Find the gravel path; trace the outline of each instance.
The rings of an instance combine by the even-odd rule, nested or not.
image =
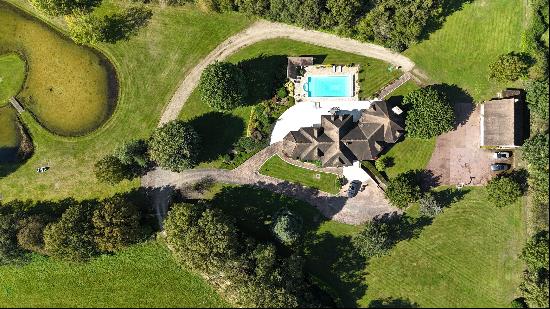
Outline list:
[[[379,59],[390,63],[396,66],[400,66],[403,71],[408,72],[412,70],[415,66],[414,62],[404,56],[383,47],[373,44],[361,42],[347,38],[343,38],[335,35],[317,31],[303,29],[294,26],[262,20],[256,22],[246,29],[229,38],[216,47],[213,51],[200,61],[188,74],[183,80],[163,112],[158,126],[177,118],[183,106],[197,85],[204,69],[211,63],[217,60],[222,60],[233,54],[242,48],[264,40],[279,38],[288,38],[294,40],[365,56]]]

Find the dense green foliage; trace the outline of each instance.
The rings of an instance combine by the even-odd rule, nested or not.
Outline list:
[[[520,288],[526,301],[529,305],[529,307],[537,307],[544,308],[549,306],[549,277],[548,266],[549,260],[548,231],[541,231],[533,236],[527,243],[522,252],[521,257],[527,264],[527,269],[524,274],[524,280],[521,285]]]
[[[277,214],[273,224],[273,232],[276,238],[282,243],[288,246],[291,246],[297,243],[302,237],[304,232],[303,229],[303,223],[301,218],[295,214],[288,210],[283,210]]]
[[[490,64],[489,68],[490,72],[488,77],[499,81],[515,81],[519,79],[527,76],[530,65],[529,61],[525,55],[514,52],[511,52],[506,54],[500,55],[494,62]]]
[[[90,11],[101,4],[102,0],[30,0],[33,5],[39,9],[51,15],[69,15],[77,11]]]
[[[486,188],[488,193],[489,201],[498,207],[502,207],[510,205],[515,203],[515,202],[522,194],[521,186],[516,180],[511,177],[501,176],[497,176],[489,181]]]
[[[530,53],[536,62],[531,68],[529,72],[530,78],[537,80],[543,80],[548,78],[548,46],[543,41],[544,33],[548,31],[549,25],[549,0],[530,0],[529,4],[531,11],[529,23],[522,35],[522,46],[525,52]]]
[[[540,133],[533,136],[526,141],[522,147],[522,153],[523,157],[532,168],[530,170],[543,172],[548,171],[549,145],[549,137],[548,133],[542,134]]]
[[[417,201],[421,196],[421,189],[417,177],[417,171],[412,170],[407,172],[399,174],[394,178],[390,179],[388,186],[385,192],[386,197],[387,197],[392,205],[401,208],[406,208],[409,204]]]
[[[178,260],[194,270],[206,276],[210,282],[235,304],[243,306],[276,307],[286,307],[309,306],[317,304],[308,290],[304,277],[301,258],[295,255],[284,257],[278,255],[274,246],[269,243],[256,243],[253,239],[243,235],[235,225],[234,220],[218,209],[211,209],[201,205],[178,204],[173,206],[165,222],[165,229],[168,243],[174,251]]]
[[[439,202],[432,193],[428,192],[427,191],[419,200],[420,210],[420,214],[424,216],[430,217],[434,217],[441,213],[443,210],[441,205]]]
[[[393,163],[394,159],[392,157],[388,156],[383,156],[381,157],[375,161],[375,166],[378,171],[383,171],[387,168],[393,165]]]
[[[97,179],[103,182],[114,184],[118,183],[125,179],[129,180],[142,175],[148,171],[152,163],[150,160],[148,153],[148,144],[143,140],[132,140],[125,143],[116,148],[113,155],[108,155],[94,164],[94,172]]]
[[[532,223],[537,230],[548,230],[549,192],[549,137],[548,132],[544,133],[539,133],[530,137],[522,147],[522,158],[526,161],[529,174],[529,188],[531,192],[530,199],[532,206]]]
[[[391,249],[394,244],[392,233],[395,233],[394,226],[395,220],[372,220],[374,221],[367,222],[362,230],[352,238],[353,245],[365,259],[370,259],[376,256],[381,256],[387,253]]]
[[[17,228],[16,221],[13,215],[9,214],[4,214],[0,213],[0,265],[9,263],[14,261],[18,259],[20,254],[18,250],[17,239]]]
[[[405,121],[406,129],[408,136],[412,137],[428,139],[452,130],[455,120],[453,109],[447,96],[432,86],[428,86],[411,92],[406,95],[403,100],[404,106],[409,109]]]
[[[149,152],[150,158],[160,166],[174,171],[179,172],[192,167],[197,164],[200,147],[200,139],[194,128],[187,123],[182,121],[171,121],[154,131],[149,142]]]
[[[44,231],[47,225],[47,224],[52,220],[43,215],[34,215],[21,219],[18,225],[17,241],[19,246],[23,249],[30,251],[36,252],[42,254],[46,254],[44,247]]]
[[[95,176],[99,181],[107,183],[114,184],[118,183],[125,179],[132,179],[132,172],[128,165],[123,164],[121,160],[117,157],[113,155],[108,155],[98,161],[94,164],[93,171]]]
[[[526,90],[527,94],[526,97],[530,112],[541,119],[545,120],[549,120],[549,80],[548,79],[544,80],[539,80],[531,81],[528,85]]]
[[[237,66],[231,63],[225,62],[217,62],[208,65],[202,73],[198,87],[202,101],[206,103],[215,110],[220,111],[228,111],[242,105],[247,95],[246,81],[242,70]]]

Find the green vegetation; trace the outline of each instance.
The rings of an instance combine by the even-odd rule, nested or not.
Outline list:
[[[25,85],[18,97],[29,111],[35,114],[41,124],[51,131],[63,135],[82,135],[94,130],[107,120],[114,108],[117,90],[112,66],[104,57],[94,50],[77,45],[63,35],[37,19],[3,2],[0,5],[0,28],[4,29],[0,34],[0,53],[8,51],[16,51],[24,55],[28,70]],[[51,55],[63,56],[63,62],[59,60]]]
[[[501,81],[506,81],[511,82],[527,76],[529,67],[530,67],[529,61],[525,55],[514,52],[511,52],[506,54],[500,55],[495,61],[490,64],[489,69],[489,78]]]
[[[549,120],[549,101],[550,91],[549,80],[547,79],[545,80],[535,81],[531,81],[527,86],[527,97],[526,97],[529,108],[531,114],[543,120]]]
[[[390,297],[406,299],[417,303],[422,307],[458,307],[507,307],[515,297],[523,266],[518,256],[524,241],[524,225],[522,221],[522,209],[519,202],[504,208],[497,208],[486,202],[487,198],[485,188],[467,188],[462,200],[454,203],[434,220],[430,226],[425,227],[418,237],[398,243],[389,255],[372,259],[367,271],[366,281],[368,288],[366,294],[358,303],[364,306],[375,300]]]
[[[530,308],[537,308],[535,307],[546,308],[549,304],[549,284],[548,271],[549,253],[548,239],[549,241],[548,230],[544,231],[541,231],[531,237],[523,249],[521,257],[527,265],[527,269],[524,273],[524,279],[520,287],[524,297]]]
[[[105,255],[84,264],[75,264],[35,255],[29,264],[22,266],[17,265],[0,267],[1,287],[3,295],[0,299],[0,307],[145,307],[222,307],[228,305],[201,278],[182,269],[174,260],[164,245],[154,242],[149,242],[144,244],[135,245],[114,255]]]
[[[498,207],[503,207],[508,206],[514,203],[522,194],[521,186],[517,181],[510,177],[503,176],[499,176],[494,178],[489,181],[486,187],[488,193],[489,201]]]
[[[149,142],[149,154],[152,160],[156,162],[159,166],[173,171],[178,172],[191,168],[196,165],[198,161],[201,142],[200,137],[192,126],[185,122],[180,120],[168,122],[154,131]],[[204,144],[210,141],[204,140]]]
[[[433,86],[430,86],[409,92],[403,99],[403,104],[408,110],[405,121],[405,129],[408,136],[415,138],[430,139],[449,131],[453,129],[455,118],[453,109],[447,96]]]
[[[406,172],[399,174],[394,178],[390,179],[386,190],[385,191],[385,196],[393,206],[401,208],[407,208],[410,204],[419,200],[421,196],[421,190],[419,181],[417,175],[417,171],[411,170]]]
[[[404,140],[392,146],[387,153],[386,153],[380,158],[387,157],[393,158],[392,165],[386,168],[385,171],[386,175],[390,178],[394,178],[399,174],[411,170],[424,169],[427,165],[432,155],[435,145],[435,138],[429,139],[422,139],[407,137]]]
[[[183,77],[196,63],[229,36],[242,29],[250,23],[250,19],[242,15],[230,14],[221,15],[201,12],[192,6],[166,9],[151,5],[154,14],[148,27],[130,40],[99,46],[108,56],[117,69],[120,87],[120,92],[117,107],[110,120],[100,129],[82,138],[64,138],[52,135],[45,131],[28,115],[22,116],[37,146],[33,157],[15,171],[0,180],[0,190],[5,201],[20,198],[39,197],[43,199],[59,199],[70,196],[79,199],[111,196],[117,192],[124,192],[139,185],[138,181],[124,181],[116,186],[101,183],[96,180],[92,170],[94,163],[102,157],[113,152],[122,142],[134,138],[148,138],[156,126],[162,110]],[[97,10],[108,11],[118,9],[119,4],[124,6],[126,2],[107,0]],[[36,178],[36,167],[48,162],[50,170]],[[34,12],[26,1],[18,0],[10,0]],[[73,85],[70,90],[80,89],[79,96],[87,88]],[[48,59],[57,59],[51,55],[60,53],[47,51]],[[62,75],[51,74],[47,77],[50,80]],[[86,115],[85,109],[79,108],[79,115]],[[59,117],[67,121],[76,117]],[[33,179],[33,186],[28,185],[29,179]],[[65,112],[66,108],[60,108],[58,112]],[[44,42],[42,38],[35,42]],[[58,26],[57,20],[51,19]]]
[[[67,15],[71,14],[76,11],[90,11],[101,3],[101,0],[80,0],[76,1],[72,0],[30,0],[32,4],[41,10],[51,15]]]
[[[341,188],[336,174],[325,173],[306,169],[289,164],[276,155],[272,157],[264,163],[260,169],[261,174],[301,184],[307,187],[311,187],[319,190],[333,194],[337,194]],[[316,178],[318,174],[320,178]]]
[[[524,21],[526,10],[524,1],[515,0],[509,1],[490,1],[476,0],[470,3],[465,3],[462,9],[447,17],[445,22],[440,29],[429,35],[429,39],[413,46],[404,53],[420,67],[425,70],[433,81],[454,84],[464,89],[477,101],[492,97],[496,92],[501,90],[504,84],[488,80],[489,66],[499,55],[513,51],[521,51],[521,31],[524,27]]]
[[[14,96],[20,91],[25,80],[25,63],[18,54],[10,53],[11,54],[0,55],[0,107],[8,103],[8,99],[13,96]]]
[[[201,100],[217,111],[229,111],[242,105],[248,93],[245,77],[241,68],[231,63],[225,62],[216,62],[206,67],[201,76],[198,88],[201,96]]]

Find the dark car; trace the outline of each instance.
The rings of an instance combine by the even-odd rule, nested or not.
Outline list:
[[[359,189],[361,185],[361,182],[357,180],[353,180],[355,181],[352,181],[348,189],[347,194],[349,198],[351,198],[355,196],[358,192]]]
[[[490,166],[491,170],[491,171],[496,172],[505,171],[509,169],[510,167],[510,165],[509,164],[501,163],[495,163]]]

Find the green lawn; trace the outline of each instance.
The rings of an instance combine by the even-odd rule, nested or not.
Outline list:
[[[510,301],[516,297],[523,267],[522,263],[518,258],[525,239],[522,206],[518,203],[499,209],[488,203],[485,188],[476,188],[467,193],[462,201],[454,204],[424,229],[418,238],[400,242],[387,256],[373,259],[367,270],[368,274],[366,280],[368,287],[367,293],[358,303],[363,306],[368,305],[371,300],[390,297],[403,299],[416,303],[422,307],[509,307]]]
[[[471,3],[465,3],[463,9],[449,16],[441,29],[431,34],[429,39],[411,47],[404,54],[412,59],[421,69],[425,70],[433,81],[455,84],[469,92],[472,97],[477,101],[491,97],[505,85],[492,82],[488,80],[488,65],[492,62],[501,54],[513,51],[521,51],[521,38],[522,30],[525,26],[526,1],[519,0],[497,1],[475,0]]]
[[[336,174],[318,172],[298,167],[290,164],[281,159],[279,156],[275,155],[265,162],[260,169],[261,174],[301,184],[305,186],[314,188],[328,193],[337,194],[341,188]],[[320,174],[319,178],[315,177]]]
[[[234,63],[242,62],[262,73],[253,75],[258,75],[265,73],[264,77],[273,79],[272,84],[273,90],[283,86],[286,75],[287,56],[313,55],[317,63],[328,64],[357,64],[361,65],[360,80],[360,98],[367,98],[371,96],[385,85],[402,74],[399,70],[387,71],[388,63],[378,60],[318,46],[286,39],[272,39],[256,43],[243,49],[228,57],[227,61]],[[208,105],[201,101],[199,93],[195,89],[181,111],[179,119],[188,120],[197,118],[194,124],[202,138],[210,141],[203,150],[203,161],[198,167],[221,167],[219,156],[227,152],[238,138],[245,135],[251,111],[251,106],[266,98],[259,98],[255,96],[247,102],[245,106],[234,110],[228,113],[215,113]],[[254,92],[254,88],[248,90]]]
[[[13,96],[17,94],[21,88],[25,79],[25,62],[18,55],[13,53],[8,54],[0,55],[0,107],[4,105],[8,104],[8,99]]]
[[[134,138],[148,137],[157,124],[163,108],[173,94],[177,86],[188,70],[226,38],[250,24],[251,20],[243,15],[229,13],[225,14],[205,13],[192,6],[162,8],[152,5],[154,15],[148,27],[142,30],[137,37],[115,44],[106,44],[98,47],[111,59],[117,69],[120,83],[120,95],[117,107],[112,117],[99,129],[86,136],[77,138],[65,138],[52,135],[24,116],[36,147],[33,157],[11,174],[0,179],[0,190],[5,201],[20,198],[59,199],[64,197],[85,198],[101,198],[139,186],[139,181],[125,181],[115,186],[99,183],[91,172],[93,164],[102,156],[113,151],[121,142]],[[37,174],[35,168],[47,162],[51,168],[47,173]],[[117,4],[126,5],[126,1],[104,0],[102,6],[113,6]],[[27,1],[19,0],[9,0],[32,10]],[[55,19],[55,25],[65,27]]]
[[[174,260],[164,245],[154,242],[136,245],[115,255],[105,255],[84,264],[71,264],[43,257],[37,256],[29,264],[22,266],[0,266],[0,307],[192,307],[215,307],[228,306],[210,286],[201,278],[182,269]]]
[[[103,65],[101,56],[92,50],[78,45],[45,24],[3,2],[0,2],[0,28],[5,30],[0,31],[0,51],[16,51],[24,55],[28,68],[27,76],[24,89],[17,96],[27,109],[32,111],[44,126],[50,130],[62,135],[81,135],[92,131],[106,121],[114,107],[114,97],[110,101],[109,91],[116,93],[116,86],[109,87],[109,65]],[[19,81],[18,88],[23,82]]]
[[[404,140],[392,146],[387,153],[382,156],[384,156],[393,158],[393,165],[385,170],[386,174],[390,179],[401,173],[414,169],[424,169],[427,165],[432,155],[435,145],[435,138],[427,140],[416,138],[410,138],[406,137]]]

